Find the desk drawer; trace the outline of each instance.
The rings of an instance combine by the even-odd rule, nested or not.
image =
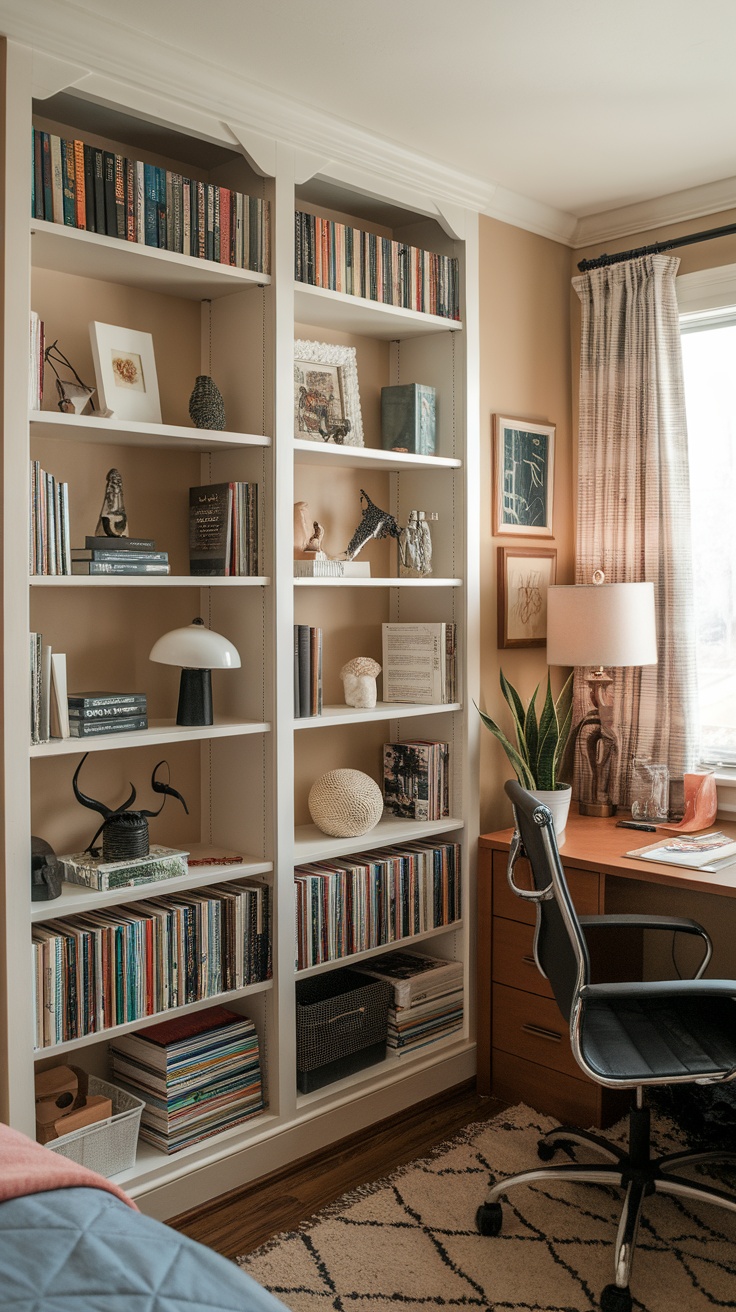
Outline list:
[[[553,998],[551,986],[538,969],[533,956],[534,926],[496,916],[493,921],[492,967],[494,982],[516,988],[548,998]]]
[[[493,852],[493,915],[534,925],[536,913],[533,904],[527,903],[513,893],[508,883],[507,874],[508,859],[505,853]],[[566,872],[567,883],[574,904],[579,915],[594,915],[600,913],[601,877],[598,873],[574,869]],[[528,863],[524,859],[517,862],[515,869],[515,880],[523,887]]]
[[[568,1025],[552,1000],[499,984],[494,984],[493,991],[492,1035],[493,1047],[577,1078],[584,1078],[582,1070],[575,1061],[570,1050]]]

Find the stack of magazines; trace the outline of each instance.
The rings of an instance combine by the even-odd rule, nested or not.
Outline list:
[[[173,1019],[139,1032],[117,1038],[110,1047],[114,1079],[145,1100],[140,1132],[141,1138],[169,1154],[243,1122],[263,1110],[264,1104],[258,1037],[253,1022],[224,1007],[217,1007]]]
[[[462,1028],[463,1020],[463,963],[436,958],[409,951],[397,951],[385,955],[370,963],[356,966],[357,971],[391,983],[394,991],[393,1002],[389,1010],[387,1047],[399,1056],[409,1054]]]

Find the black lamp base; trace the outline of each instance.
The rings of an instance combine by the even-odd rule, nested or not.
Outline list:
[[[182,668],[176,722],[180,726],[204,726],[213,724],[213,711],[211,681],[211,671],[207,669]]]

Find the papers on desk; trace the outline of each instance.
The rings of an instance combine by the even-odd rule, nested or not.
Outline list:
[[[680,835],[627,852],[625,855],[636,858],[702,870],[706,872],[714,872],[736,863],[736,841],[719,830],[703,835]]]

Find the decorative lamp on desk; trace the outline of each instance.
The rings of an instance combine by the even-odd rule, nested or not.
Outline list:
[[[202,619],[197,616],[190,625],[167,632],[157,640],[150,652],[150,659],[155,662],[182,667],[176,723],[183,726],[203,726],[213,724],[213,709],[211,683],[211,669],[239,669],[241,664],[239,653],[232,643],[222,635],[206,628]]]
[[[597,570],[590,585],[551,585],[547,593],[547,663],[558,666],[588,667],[587,679],[592,706],[575,730],[577,736],[587,725],[592,727],[585,740],[585,749],[593,774],[593,801],[579,803],[580,814],[609,817],[616,811],[608,793],[608,781],[612,760],[619,747],[619,734],[613,719],[612,680],[609,670],[613,667],[639,666],[657,664],[656,632],[653,583],[649,582],[605,584],[602,571]]]

